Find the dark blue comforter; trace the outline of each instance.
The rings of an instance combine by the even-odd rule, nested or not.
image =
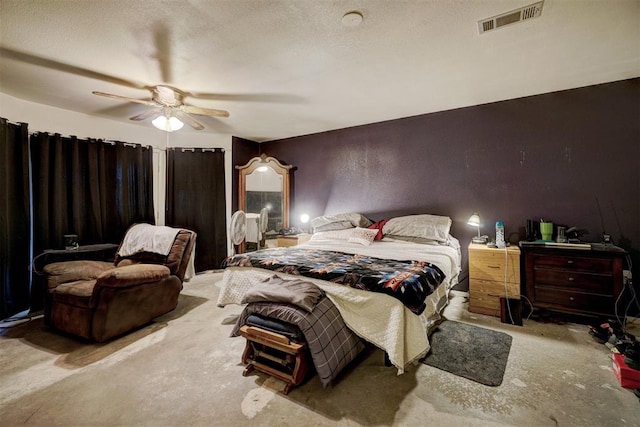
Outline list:
[[[364,290],[384,293],[397,299],[415,314],[421,314],[426,307],[425,300],[445,279],[445,274],[436,266],[428,262],[407,260],[405,261],[389,260],[354,254],[321,250],[290,247],[268,249],[232,256],[223,261],[222,267],[238,266],[262,268],[278,272],[315,278]]]

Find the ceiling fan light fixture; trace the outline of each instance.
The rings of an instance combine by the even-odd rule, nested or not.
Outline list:
[[[184,126],[184,123],[175,117],[168,117],[161,115],[152,121],[153,126],[159,129],[167,132],[171,132],[179,130]]]

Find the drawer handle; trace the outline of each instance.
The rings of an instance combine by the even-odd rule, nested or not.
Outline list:
[[[501,267],[499,266],[487,265],[488,268],[498,269]]]
[[[570,277],[567,279],[571,282],[572,282],[576,279],[574,277]]]
[[[569,298],[570,301],[574,301],[574,297],[572,296],[570,297]]]
[[[568,264],[570,265],[574,263],[574,261],[572,260],[568,260],[567,263]]]

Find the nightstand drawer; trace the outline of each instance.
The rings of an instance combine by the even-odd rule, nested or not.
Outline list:
[[[505,260],[505,252],[502,250],[495,250],[491,252],[481,251],[473,251],[473,261],[469,265],[469,275],[474,278],[504,282],[505,278],[505,267],[506,269],[506,280],[509,282],[515,282],[519,283],[520,260],[519,253],[509,253]]]
[[[476,295],[474,292],[470,292],[468,312],[483,314],[492,316],[499,317],[501,313],[500,302],[500,298],[487,296],[483,294]]]
[[[535,286],[542,284],[548,284],[563,287],[569,290],[574,290],[586,292],[605,293],[610,294],[613,292],[612,285],[612,274],[603,274],[579,272],[562,270],[557,270],[535,267],[534,275],[535,279]]]
[[[470,296],[482,294],[489,296],[500,298],[501,297],[506,297],[514,299],[520,299],[520,283],[507,282],[505,291],[505,284],[502,282],[471,278],[470,281]]]

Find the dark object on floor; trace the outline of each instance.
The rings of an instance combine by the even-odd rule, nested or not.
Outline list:
[[[431,350],[423,361],[423,363],[465,378],[490,386],[497,386],[501,384],[510,350],[512,339],[510,335],[504,333],[453,321],[445,320],[435,329],[430,338]]]
[[[521,299],[512,299],[500,297],[501,318],[501,322],[504,323],[513,324],[519,326],[523,326],[522,319]]]
[[[603,343],[608,342],[611,338],[613,336],[621,337],[623,335],[623,331],[621,326],[618,322],[614,320],[608,319],[597,323],[589,325],[589,332],[598,342]]]
[[[624,361],[629,367],[636,370],[640,370],[640,342],[636,341],[635,342],[627,346],[624,352],[624,357],[625,355]]]

